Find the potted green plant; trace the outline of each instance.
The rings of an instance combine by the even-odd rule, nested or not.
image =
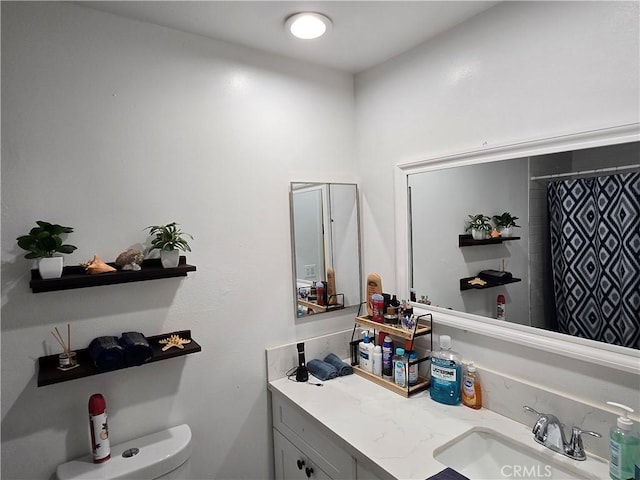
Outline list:
[[[18,246],[28,252],[24,257],[28,259],[38,259],[37,263],[40,274],[43,279],[56,278],[60,278],[63,270],[63,258],[57,254],[70,254],[78,247],[68,244],[63,244],[61,234],[73,233],[73,228],[50,223],[43,221],[36,221],[37,226],[31,229],[29,234],[18,237],[17,242]]]
[[[511,232],[513,227],[521,227],[515,222],[519,218],[514,216],[509,212],[505,212],[500,215],[494,215],[493,220],[501,236],[506,237],[511,236]]]
[[[469,215],[468,214],[469,218],[465,231],[471,232],[473,240],[480,240],[488,238],[489,235],[492,229],[490,222],[490,217],[480,213],[481,214]]]
[[[175,222],[166,225],[150,226],[146,228],[150,235],[155,235],[155,237],[151,242],[151,246],[148,251],[160,250],[160,257],[163,268],[177,267],[179,260],[179,251],[192,251],[184,236],[188,236],[189,238],[194,239],[191,235],[182,231]]]

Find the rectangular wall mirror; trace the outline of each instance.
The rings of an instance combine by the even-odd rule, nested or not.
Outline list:
[[[409,266],[409,283],[419,298],[426,294],[433,305],[497,319],[497,298],[500,294],[506,298],[506,321],[624,347],[640,349],[640,185],[640,147],[638,141],[594,148],[575,149],[519,158],[449,167],[445,165],[408,176],[410,223]],[[490,217],[508,212],[519,218],[509,241],[464,241],[465,225],[469,215],[482,213]],[[496,286],[468,286],[464,281],[488,269],[510,272],[515,282]]]
[[[291,182],[290,187],[290,201],[294,302],[295,313],[298,318],[321,314],[359,305],[361,301],[361,255],[358,189],[356,184],[326,183],[313,183]]]

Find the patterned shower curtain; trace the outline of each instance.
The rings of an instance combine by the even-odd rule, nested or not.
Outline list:
[[[554,289],[559,332],[581,337],[638,349],[640,345],[640,171],[606,176],[551,182],[548,186],[548,201]]]

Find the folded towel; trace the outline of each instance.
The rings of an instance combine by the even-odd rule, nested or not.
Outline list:
[[[446,469],[433,476],[430,477],[426,480],[469,480],[468,477],[461,474],[450,468],[446,468]]]
[[[336,368],[339,376],[343,376],[348,375],[353,373],[353,367],[341,360],[338,356],[333,353],[330,353],[324,358],[324,362],[328,363]]]
[[[317,359],[313,359],[307,363],[307,367],[309,372],[317,378],[323,381],[332,379],[338,377],[338,372],[334,366],[330,364]]]

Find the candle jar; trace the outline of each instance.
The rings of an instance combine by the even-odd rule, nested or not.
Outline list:
[[[75,351],[68,352],[64,352],[58,355],[59,364],[58,369],[63,370],[68,370],[74,368],[78,365],[77,360],[77,356]]]

